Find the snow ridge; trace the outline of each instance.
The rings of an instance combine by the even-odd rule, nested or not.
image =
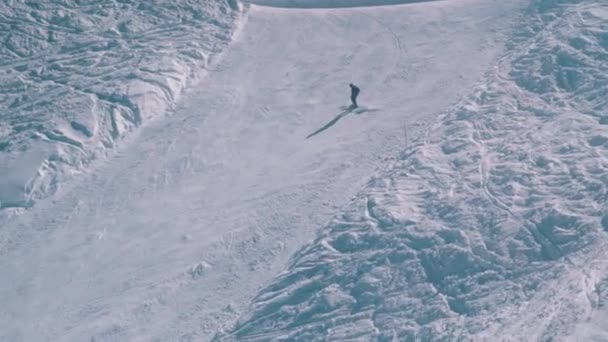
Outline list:
[[[147,121],[168,111],[188,83],[196,79],[231,39],[239,11],[236,1],[226,0],[203,2],[192,0],[164,1],[143,1],[59,0],[36,2],[8,0],[0,4],[0,78],[0,208],[31,206],[35,200],[56,192],[59,183],[82,169],[93,160],[103,156],[130,132]]]
[[[250,309],[230,332],[217,334],[216,341],[333,341],[496,340],[531,341],[605,337],[607,287],[608,179],[608,30],[608,5],[599,1],[542,1],[528,9],[504,56],[475,91],[445,113],[424,139],[413,142],[389,171],[371,180],[367,189],[347,209],[327,226],[313,243],[295,255],[289,269],[255,297]]]
[[[248,2],[264,6],[290,8],[305,8],[309,9],[314,8],[336,8],[359,7],[381,6],[405,4],[419,3],[424,2],[435,1],[437,0],[252,0]]]

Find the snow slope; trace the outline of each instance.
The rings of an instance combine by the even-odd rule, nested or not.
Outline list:
[[[314,242],[295,255],[288,270],[257,294],[249,310],[234,328],[216,337],[217,341],[332,341],[607,341],[608,248],[608,3],[593,1],[536,1],[526,12],[520,26],[497,65],[472,92],[444,113],[423,138],[414,141],[391,168],[372,179],[356,200],[323,229]]]
[[[476,0],[459,0],[384,7],[302,10],[250,6],[242,30],[202,83],[187,90],[168,117],[150,122],[108,160],[64,185],[53,197],[0,222],[0,280],[0,317],[0,340],[13,341],[51,340],[56,341],[210,340],[219,329],[228,329],[258,290],[286,267],[286,258],[298,249],[366,184],[371,174],[408,145],[435,117],[471,89],[495,63],[521,6],[520,2],[499,3]],[[345,114],[350,81],[361,85],[360,110]],[[258,329],[271,329],[273,323],[264,323]],[[251,333],[239,327],[237,335]]]
[[[157,0],[120,1],[116,0],[57,0],[37,2],[16,0],[0,2],[0,131],[0,208],[31,206],[37,200],[55,192],[62,181],[83,170],[94,160],[104,156],[131,131],[171,108],[187,84],[200,75],[213,59],[229,42],[238,16],[238,5],[232,0],[203,2],[190,0],[165,1]]]
[[[287,8],[304,8],[308,9],[325,8],[338,8],[361,7],[378,6],[395,5],[411,3],[419,3],[429,1],[439,1],[437,0],[362,0],[253,0],[247,2],[265,6]]]

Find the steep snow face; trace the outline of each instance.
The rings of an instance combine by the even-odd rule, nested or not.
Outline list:
[[[297,253],[288,271],[260,292],[234,329],[216,340],[263,341],[359,340],[363,341],[478,340],[605,340],[608,292],[608,206],[608,5],[602,1],[538,1],[528,11],[503,58],[471,94],[445,113],[424,139],[413,142],[391,169],[372,180],[354,204],[333,220],[312,244]]]
[[[239,10],[234,0],[205,1],[185,0],[172,1],[150,0],[123,1],[79,0],[58,0],[38,2],[9,0],[0,2],[0,90],[0,208],[30,206],[35,200],[54,192],[60,182],[104,154],[131,131],[145,122],[166,112],[176,100],[187,82],[193,80],[229,42]]]
[[[131,142],[118,148],[116,155],[63,186],[51,199],[41,200],[33,208],[0,223],[0,280],[0,311],[0,341],[207,341],[221,328],[229,327],[259,290],[287,266],[287,259],[343,206],[358,193],[377,168],[393,159],[404,146],[404,126],[411,137],[474,86],[500,54],[510,21],[521,9],[517,1],[460,0],[397,6],[338,9],[296,10],[251,6],[244,27],[203,82],[185,92],[169,118],[151,121]],[[347,114],[350,81],[361,85],[360,109]],[[309,135],[333,122],[330,127],[307,139]]]

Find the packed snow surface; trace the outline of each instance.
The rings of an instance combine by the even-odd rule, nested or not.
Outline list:
[[[319,234],[317,240],[296,254],[288,270],[256,296],[251,307],[232,331],[217,336],[217,340],[263,341],[355,340],[368,341],[477,341],[481,340],[544,341],[607,341],[608,331],[606,327],[608,291],[606,235],[608,231],[608,4],[590,1],[562,2],[542,1],[530,8],[496,66],[472,92],[444,113],[426,135],[412,143],[393,166],[370,181],[365,190]]]
[[[0,25],[6,26],[0,77],[0,215],[0,341],[265,341],[606,340],[608,184],[608,4],[593,0],[485,1],[481,0],[360,2],[354,1],[256,0],[262,6],[208,1],[63,1],[42,3],[11,1],[0,4]],[[348,83],[361,86],[360,109],[348,109]]]

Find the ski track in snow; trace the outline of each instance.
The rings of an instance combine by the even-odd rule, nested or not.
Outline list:
[[[230,41],[238,14],[236,1],[209,1],[204,4],[189,0],[168,1],[154,0],[137,1],[99,0],[88,1],[70,0],[36,1],[5,0],[0,3],[0,133],[0,209],[30,207],[36,200],[54,194],[62,182],[87,169],[91,162],[112,154],[115,146],[139,126],[169,111],[187,85],[193,83]]]
[[[518,3],[500,4],[474,0],[465,0],[400,6],[327,10],[303,10],[249,7],[243,29],[202,83],[185,93],[167,119],[152,121],[102,165],[66,184],[52,198],[39,201],[36,206],[3,221],[0,236],[0,276],[11,281],[0,283],[0,340],[15,341],[210,340],[218,330],[228,330],[257,292],[285,267],[288,256],[299,248],[365,185],[371,174],[405,148],[407,139],[414,139],[433,118],[471,89],[497,57],[504,44],[505,33],[519,8]],[[369,111],[349,113],[319,134],[305,139],[341,112],[348,101],[348,85],[351,81],[363,85],[360,101]],[[354,231],[337,244],[322,243],[344,257],[359,235]],[[329,307],[339,308],[351,300],[340,294],[340,284],[329,287]],[[309,285],[295,294],[304,304],[308,291],[324,283],[311,276]],[[259,330],[283,324],[278,318],[271,324],[254,314]],[[375,200],[368,203],[370,218],[383,219]],[[354,279],[345,260],[344,283]],[[250,332],[241,326],[232,336],[247,336]],[[384,223],[372,226],[377,235],[385,231]],[[351,261],[365,263],[366,252]],[[278,336],[273,332],[264,332],[268,340]],[[255,303],[265,302],[265,289]],[[484,182],[491,193],[491,177]],[[323,319],[311,310],[311,319]],[[361,294],[371,285],[362,284]],[[406,208],[416,206],[403,201]],[[302,282],[290,284],[297,289]]]
[[[445,113],[423,138],[414,141],[393,166],[373,179],[352,205],[335,217],[313,242],[295,255],[288,270],[261,291],[233,329],[215,337],[219,341],[531,341],[606,341],[608,265],[606,235],[608,231],[608,5],[601,1],[538,1],[527,10],[501,61],[469,95]]]

